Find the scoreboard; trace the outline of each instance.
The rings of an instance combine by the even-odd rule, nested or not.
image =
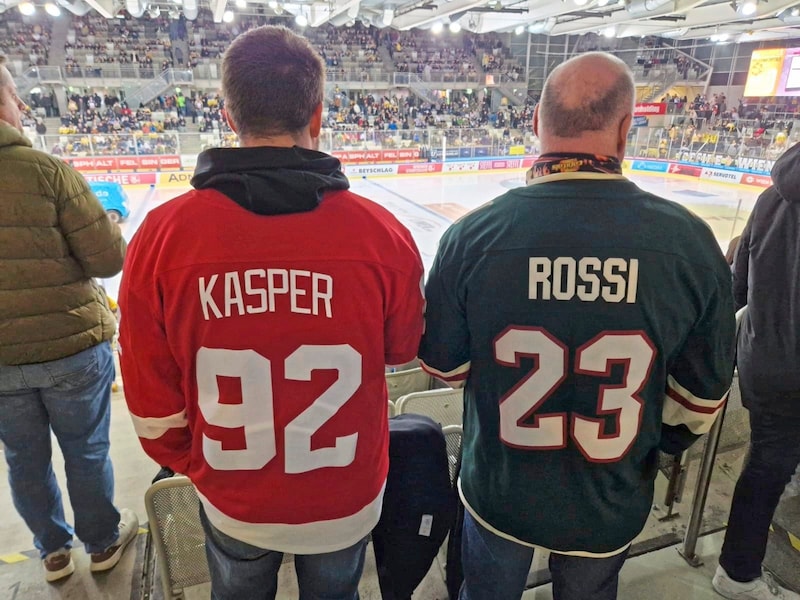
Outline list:
[[[745,97],[800,96],[800,48],[756,49],[752,55],[744,92]]]

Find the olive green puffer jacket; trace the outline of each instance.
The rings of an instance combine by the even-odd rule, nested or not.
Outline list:
[[[0,365],[13,365],[39,363],[67,357],[112,338],[117,326],[103,291],[93,277],[112,277],[121,270],[126,246],[119,227],[108,219],[103,208],[81,175],[59,159],[31,148],[30,142],[14,128],[0,121]]]

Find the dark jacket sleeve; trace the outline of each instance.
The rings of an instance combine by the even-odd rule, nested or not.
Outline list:
[[[78,261],[87,277],[112,277],[121,271],[127,245],[118,225],[109,220],[104,209],[82,176],[65,163],[58,161],[55,187],[59,227],[67,242],[71,255]]]
[[[736,252],[733,265],[733,288],[735,309],[737,311],[747,304],[748,282],[748,276],[750,249],[750,243],[752,223],[755,213],[755,209],[749,218],[741,237]]]

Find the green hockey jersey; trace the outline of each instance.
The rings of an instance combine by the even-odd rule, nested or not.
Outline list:
[[[711,427],[723,403],[732,380],[735,330],[730,270],[711,231],[701,220],[679,205],[645,192],[622,176],[582,172],[545,176],[528,186],[512,190],[457,222],[444,234],[426,285],[426,327],[419,354],[426,370],[454,386],[465,385],[464,444],[460,491],[469,512],[487,528],[508,539],[562,553],[595,556],[612,555],[626,548],[643,527],[651,508],[659,447],[678,453]]]

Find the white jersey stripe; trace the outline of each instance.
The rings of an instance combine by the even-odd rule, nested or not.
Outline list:
[[[707,399],[696,396],[683,386],[670,374],[667,380],[667,393],[673,397],[677,394],[680,398],[676,400],[685,404],[689,408],[698,412],[715,412],[721,403],[727,396],[727,390],[721,399]],[[670,391],[675,393],[669,394]]]
[[[188,423],[185,410],[178,413],[164,417],[140,417],[131,413],[130,414],[135,431],[138,437],[151,440],[160,438],[163,435],[170,429],[176,429],[188,427]]]
[[[198,496],[209,520],[214,527],[233,538],[254,546],[265,549],[296,554],[317,554],[337,551],[350,547],[368,535],[377,524],[380,516],[385,488],[385,481],[378,495],[364,507],[353,515],[331,520],[297,524],[275,523],[250,523],[231,518],[218,509],[204,496],[198,492]]]
[[[469,374],[471,366],[471,362],[469,361],[450,371],[444,372],[436,369],[428,365],[420,359],[420,366],[431,375],[443,381],[452,387],[457,389],[463,387]]]
[[[698,435],[703,434],[708,432],[716,419],[719,412],[728,396],[718,401],[715,409],[711,410],[705,408],[701,411],[693,410],[687,403],[674,399],[678,395],[670,390],[665,394],[662,415],[662,423],[673,426],[684,425],[693,433]]]

